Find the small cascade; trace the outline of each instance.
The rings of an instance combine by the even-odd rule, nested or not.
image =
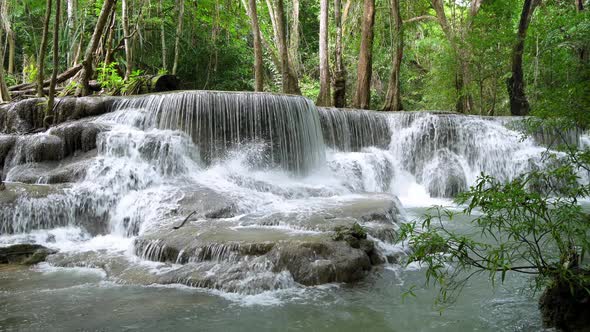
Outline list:
[[[276,166],[302,174],[321,165],[324,157],[324,146],[320,130],[320,121],[313,103],[308,99],[302,97],[268,94],[213,92],[205,91],[193,91],[178,93],[153,95],[119,100],[113,107],[114,110],[143,109],[150,111],[144,123],[144,127],[174,130],[181,130],[190,136],[199,148],[201,158],[206,164],[210,164],[227,156],[228,151],[253,143],[262,143],[265,147],[264,155],[268,166]]]
[[[433,196],[438,196],[443,192],[450,193],[442,183],[454,182],[453,187],[463,183],[471,184],[481,172],[488,174],[502,180],[508,180],[534,166],[540,166],[542,162],[540,156],[544,148],[537,146],[532,138],[522,139],[520,133],[507,128],[501,119],[449,114],[422,113],[398,113],[390,115],[389,120],[393,135],[391,141],[390,150],[402,168],[415,176],[419,183],[425,184],[431,188]],[[464,182],[460,177],[466,177]],[[441,180],[440,177],[449,177]]]
[[[327,108],[317,107],[320,115],[324,140],[328,146],[345,152],[358,151],[366,147],[374,147],[387,148],[390,142],[391,134],[386,115],[373,111],[347,109]]]

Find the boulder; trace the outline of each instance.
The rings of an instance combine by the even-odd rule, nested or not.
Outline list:
[[[33,265],[45,261],[48,255],[58,252],[40,245],[32,244],[18,244],[7,247],[0,247],[0,264],[10,264]]]
[[[63,158],[63,141],[57,136],[44,133],[37,134],[18,136],[11,151],[9,153],[6,159],[5,166],[13,166],[32,162],[55,161],[59,160]]]
[[[0,133],[17,134],[21,134],[35,132],[45,129],[47,126],[59,124],[64,122],[88,117],[101,115],[110,111],[112,104],[118,99],[114,97],[103,96],[99,97],[84,97],[76,98],[70,97],[60,98],[56,98],[53,114],[46,114],[46,98],[32,98],[8,104],[0,109]]]
[[[95,123],[90,120],[84,119],[85,120],[72,121],[64,123],[52,128],[47,132],[50,134],[61,138],[63,142],[63,156],[65,157],[73,155],[78,152],[87,152],[97,148],[97,137],[99,133],[107,129],[105,126]]]
[[[92,158],[96,155],[96,150],[74,157],[69,157],[57,162],[44,162],[21,164],[10,169],[5,175],[6,181],[35,184],[39,183],[46,184],[59,184],[76,182],[84,178],[87,169],[92,162]]]

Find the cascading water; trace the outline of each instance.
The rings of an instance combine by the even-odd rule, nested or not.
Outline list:
[[[316,108],[310,100],[301,97],[250,93],[182,92],[118,99],[109,106],[112,112],[84,121],[91,128],[100,128],[100,133],[88,131],[96,136],[96,153],[84,159],[84,176],[77,181],[60,185],[19,187],[0,210],[0,244],[34,241],[63,249],[52,264],[67,266],[89,264],[111,267],[110,274],[124,281],[140,283],[181,283],[244,293],[337,281],[352,281],[370,265],[395,260],[395,250],[391,250],[397,225],[405,217],[394,194],[405,204],[427,206],[437,197],[451,197],[463,190],[482,172],[506,180],[534,167],[542,167],[542,148],[531,139],[521,140],[519,134],[506,126],[506,120],[448,114],[416,113],[381,113],[368,111]],[[23,170],[45,167],[66,167],[43,153],[59,150],[58,159],[77,146],[77,140],[62,139],[66,130],[57,129],[45,133],[12,138],[9,151],[2,156],[6,181],[16,180]],[[331,234],[339,227],[348,227],[357,222],[363,225],[376,245],[360,250],[331,240]],[[112,259],[119,263],[104,264],[101,254],[90,264],[87,254],[98,250],[116,251]],[[156,272],[142,265],[143,260],[157,261],[160,265]],[[174,231],[183,221],[187,224]],[[9,140],[0,136],[0,142]]]

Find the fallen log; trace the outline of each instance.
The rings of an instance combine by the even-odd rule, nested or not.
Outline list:
[[[124,94],[129,95],[142,94],[158,92],[162,92],[178,90],[180,82],[177,76],[173,75],[169,75],[147,75],[138,77],[125,88]]]
[[[60,84],[73,77],[82,69],[82,65],[80,64],[73,67],[58,75],[56,81],[57,84]],[[37,84],[33,83],[25,83],[9,87],[9,91],[13,92],[14,91],[20,91],[25,90],[36,89]],[[43,87],[48,87],[50,84],[50,79],[43,81]]]

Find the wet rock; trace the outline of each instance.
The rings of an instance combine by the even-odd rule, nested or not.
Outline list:
[[[47,133],[60,137],[63,142],[63,156],[67,157],[73,155],[79,151],[82,152],[87,152],[96,148],[97,146],[97,137],[99,133],[107,129],[105,126],[86,120],[79,120],[81,121],[76,121],[64,123],[50,129]]]
[[[205,220],[201,219],[176,230],[164,227],[139,236],[134,245],[136,254],[144,259],[166,263],[182,264],[182,279],[178,274],[174,279],[187,284],[233,291],[248,284],[243,282],[239,288],[235,283],[242,278],[259,274],[268,276],[274,283],[279,275],[287,275],[293,282],[303,285],[315,285],[333,282],[352,282],[362,279],[371,266],[371,262],[380,263],[372,241],[362,239],[352,246],[346,241],[334,241],[330,233],[300,233],[287,230],[264,227],[260,228],[240,227],[235,220]],[[254,288],[258,289],[276,289],[276,286],[262,283]]]
[[[350,246],[345,242],[341,241],[319,240],[317,241],[291,241],[277,244],[269,254],[274,265],[274,271],[277,272],[285,270],[290,272],[296,282],[307,286],[316,285],[334,282],[353,282],[362,279],[371,266],[369,257],[361,250]]]
[[[183,196],[178,203],[179,208],[175,212],[179,217],[188,216],[191,212],[196,211],[194,219],[203,218],[217,219],[224,218],[230,218],[235,216],[238,210],[237,205],[234,198],[227,194],[220,193],[209,188],[196,186],[182,188]]]
[[[58,162],[51,162],[29,163],[16,166],[10,169],[5,176],[7,181],[35,184],[37,183],[48,184],[57,184],[77,182],[85,176],[86,170],[92,162],[92,158],[97,154],[95,150],[73,157],[66,158]]]
[[[15,134],[30,133],[44,129],[48,118],[52,121],[48,125],[54,125],[71,120],[77,120],[82,118],[100,115],[110,111],[112,104],[118,99],[115,97],[102,96],[100,97],[85,97],[77,98],[69,97],[56,99],[54,113],[47,117],[46,112],[46,98],[33,98],[11,103],[3,107],[0,111],[0,132]]]
[[[0,135],[0,169],[4,164],[5,160],[9,153],[12,149],[16,141],[16,137],[11,135]]]
[[[590,331],[590,296],[587,291],[587,287],[590,285],[586,285],[586,288],[580,286],[571,288],[568,283],[553,283],[545,289],[539,300],[539,307],[541,311],[544,326],[549,327],[554,327],[563,331]],[[584,273],[590,275],[589,271]]]
[[[56,136],[43,133],[39,134],[19,136],[16,141],[5,162],[5,166],[14,166],[26,163],[48,161],[56,161],[63,158],[63,153],[62,149],[63,141],[57,136]]]
[[[92,235],[106,234],[109,226],[106,212],[90,210],[88,204],[84,204],[83,197],[74,197],[63,192],[69,188],[65,185],[37,185],[18,183],[6,183],[6,190],[0,191],[0,235],[19,233],[25,233],[39,229],[50,229],[67,226],[78,226],[83,228]]]
[[[48,255],[58,252],[40,245],[32,244],[18,244],[7,247],[0,247],[0,264],[10,264],[33,265],[45,261]]]
[[[251,214],[244,216],[240,219],[240,224],[244,226],[283,226],[312,231],[332,232],[340,228],[350,228],[356,223],[360,223],[369,235],[386,242],[395,242],[397,235],[397,224],[403,220],[401,209],[401,204],[395,196],[388,194],[364,194],[357,197],[339,200],[317,198],[314,202],[316,206],[308,211],[266,213],[258,214]]]

